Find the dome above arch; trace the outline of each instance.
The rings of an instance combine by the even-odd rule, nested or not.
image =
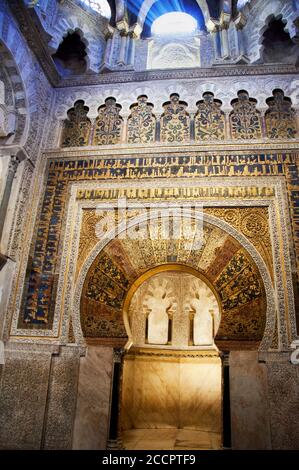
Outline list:
[[[180,29],[183,30],[187,28],[190,32],[192,22],[193,26],[193,31],[197,30],[205,30],[205,24],[209,14],[206,1],[198,0],[183,0],[179,1],[170,0],[166,0],[162,2],[159,0],[146,0],[140,4],[140,8],[137,14],[138,22],[143,29],[143,37],[147,37],[151,36],[151,33],[156,34],[156,26],[159,29],[160,20],[162,24],[160,31],[164,30],[166,35],[173,30],[176,22],[175,34],[180,33]]]
[[[182,35],[192,34],[196,32],[197,28],[197,20],[190,15],[184,12],[169,12],[171,13],[166,13],[159,17],[154,21],[152,25],[151,30],[152,35]]]
[[[81,3],[85,6],[92,10],[97,12],[107,19],[111,19],[111,9],[109,4],[107,0],[80,0]]]

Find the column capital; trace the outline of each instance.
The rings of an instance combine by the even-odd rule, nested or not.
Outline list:
[[[243,28],[246,24],[247,23],[247,19],[246,19],[245,15],[240,12],[239,12],[238,16],[234,19],[234,23],[237,29],[239,30],[243,29]]]
[[[114,348],[113,351],[113,362],[116,363],[121,363],[124,352],[124,348],[120,348],[122,347],[118,348]]]
[[[229,361],[230,351],[223,351],[221,355],[222,361],[223,366],[229,366]]]
[[[17,170],[19,164],[21,160],[19,159],[17,155],[12,155],[10,158],[9,164],[8,167],[8,175],[14,177],[15,174]]]
[[[129,34],[131,38],[136,39],[140,38],[140,36],[142,32],[142,27],[137,23],[135,23],[129,30]]]
[[[215,32],[219,31],[219,26],[220,26],[218,21],[216,20],[209,19],[206,25],[207,28],[210,33],[217,33]]]
[[[221,29],[228,29],[230,24],[231,16],[229,13],[222,12],[220,16],[220,25]]]
[[[129,26],[126,20],[121,20],[116,23],[116,26],[121,35],[127,35],[127,34],[129,30]]]
[[[113,28],[109,23],[105,32],[105,37],[106,41],[111,38],[113,37],[115,30],[114,26]]]

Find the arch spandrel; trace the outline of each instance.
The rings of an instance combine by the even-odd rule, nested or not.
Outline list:
[[[169,257],[168,250],[172,249],[172,258],[175,264],[198,270],[206,278],[215,289],[221,301],[221,306],[223,314],[216,341],[248,341],[257,344],[262,340],[266,325],[271,329],[271,318],[267,320],[267,315],[274,315],[267,298],[263,279],[256,264],[247,250],[241,243],[225,231],[214,226],[210,223],[204,223],[204,246],[197,250],[189,249],[188,254],[178,251],[178,246],[170,245],[169,240],[155,240],[155,245],[149,237],[141,242],[124,237],[111,240],[94,258],[90,265],[88,272],[83,284],[81,299],[81,323],[84,336],[96,338],[120,338],[125,344],[127,336],[125,326],[122,319],[126,296],[130,288],[138,278],[151,269],[168,264]],[[206,254],[210,253],[211,263],[203,263],[201,270],[200,265]]]

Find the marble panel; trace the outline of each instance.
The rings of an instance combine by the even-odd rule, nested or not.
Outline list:
[[[72,436],[75,414],[77,393],[79,366],[79,348],[74,345],[67,347],[62,347],[59,355],[52,358],[52,362],[47,405],[47,411],[45,419],[45,430],[42,448],[49,450],[64,450],[72,448]]]
[[[124,393],[128,393],[124,396],[123,401],[127,414],[130,414],[130,419],[123,423],[124,429],[127,429],[129,420],[133,428],[158,428],[177,427],[179,412],[179,390],[177,386],[179,379],[179,364],[171,358],[166,358],[160,361],[145,357],[136,357],[134,367],[134,375],[129,374],[132,367],[127,368],[127,361],[125,360],[123,375],[123,383],[130,382],[132,387],[124,387]],[[129,390],[134,388],[134,392],[128,395]]]
[[[37,450],[41,448],[42,437],[47,396],[49,372],[50,372],[51,352],[40,349],[36,346],[29,347],[24,350],[16,348],[6,348],[5,353],[5,363],[2,367],[2,373],[0,389],[0,449]]]
[[[112,371],[113,361],[113,347],[93,346],[89,345],[86,356],[80,359],[78,394],[73,437],[73,449],[82,449],[97,450],[106,448],[109,426],[109,415]]]
[[[188,357],[167,356],[162,354],[155,356],[140,356],[131,354],[126,357],[124,363],[122,397],[122,430],[139,429],[158,429],[172,428],[177,429],[182,428],[213,432],[221,434],[222,430],[222,400],[221,396],[222,378],[221,360],[218,356],[202,357]]]
[[[202,450],[219,449],[221,445],[221,434],[214,433],[195,430],[177,429],[135,429],[124,432],[122,438],[123,445],[126,450]]]
[[[272,449],[295,450],[299,450],[299,369],[298,365],[294,365],[289,362],[289,353],[280,355],[276,361],[267,361],[266,365],[268,374],[268,396],[270,413],[272,444]]]
[[[230,365],[230,395],[231,417],[232,443],[233,449],[242,450],[250,450],[255,449],[262,450],[271,448],[269,415],[267,393],[268,395],[267,372],[265,364],[258,363],[258,351],[231,351],[229,363]]]
[[[220,358],[208,357],[210,358],[203,358],[181,359],[180,362],[179,386],[180,400],[180,411],[179,428],[189,428],[218,433],[222,433],[222,395],[221,391],[222,385],[222,367]]]

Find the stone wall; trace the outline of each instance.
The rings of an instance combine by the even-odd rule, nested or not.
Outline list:
[[[92,450],[105,449],[108,436],[111,385],[113,361],[113,348],[100,346],[88,346],[86,356],[81,358],[79,374],[78,395],[74,428],[72,449],[81,450],[87,449]]]
[[[0,385],[0,449],[71,449],[74,414],[76,402],[79,359],[79,351],[76,346],[60,348],[48,345],[42,345],[9,343],[5,350],[5,364],[0,367],[1,378]]]
[[[263,354],[252,351],[232,351],[230,355],[230,393],[232,440],[232,448],[238,450],[246,450],[259,449],[264,450],[293,449],[299,449],[299,367],[290,363],[290,357],[288,353],[267,353]]]
[[[230,368],[230,396],[231,416],[232,448],[236,450],[262,449],[264,450],[271,449],[271,438],[269,416],[267,401],[268,386],[267,381],[267,370],[265,364],[258,363],[258,353],[255,351],[232,351],[230,354],[229,364]]]

